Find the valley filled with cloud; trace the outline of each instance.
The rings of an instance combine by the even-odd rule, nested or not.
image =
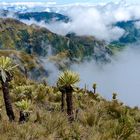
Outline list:
[[[109,2],[111,3],[93,4],[88,3],[84,4],[78,4],[58,5],[54,2],[47,3],[44,7],[41,2],[38,2],[37,6],[32,3],[28,7],[25,3],[15,4],[17,5],[11,4],[8,9],[8,4],[3,4],[1,9],[9,10],[13,7],[15,11],[11,14],[10,11],[7,15],[8,17],[17,18],[15,13],[21,11],[22,14],[26,11],[30,12],[34,11],[41,12],[53,12],[61,14],[66,16],[70,19],[67,22],[63,21],[56,21],[55,19],[51,21],[46,23],[43,19],[39,22],[32,18],[28,20],[26,19],[19,19],[23,22],[29,25],[34,24],[44,27],[57,34],[64,36],[69,33],[73,33],[78,36],[94,36],[98,40],[104,41],[107,45],[108,44],[114,41],[118,41],[120,38],[128,35],[128,30],[116,25],[116,24],[121,22],[126,23],[132,21],[134,22],[134,26],[138,31],[140,28],[140,5],[132,4],[125,2],[115,2],[117,3]],[[114,57],[110,58],[112,62],[105,64],[98,64],[93,60],[88,61],[86,60],[79,64],[75,63],[71,65],[71,69],[76,71],[80,74],[81,78],[81,82],[80,86],[83,87],[86,83],[90,90],[93,82],[96,82],[98,86],[98,91],[103,96],[107,98],[111,97],[112,93],[115,92],[119,94],[119,99],[123,101],[127,104],[133,106],[138,105],[140,106],[139,100],[140,94],[139,95],[140,87],[140,49],[139,51],[140,45],[138,41],[133,43],[129,43],[125,44],[126,48],[116,54]],[[56,66],[52,64],[49,64],[47,69],[52,70],[52,78],[50,75],[50,79],[57,79],[56,75],[60,72]],[[53,82],[50,83],[53,84]]]

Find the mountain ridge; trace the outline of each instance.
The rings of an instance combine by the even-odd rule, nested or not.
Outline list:
[[[34,25],[27,25],[16,19],[6,18],[1,18],[0,21],[0,50],[4,51],[7,50],[14,50],[23,52],[27,54],[28,55],[33,55],[39,59],[43,58],[47,59],[51,56],[57,56],[61,57],[62,53],[66,52],[66,54],[61,61],[65,59],[69,59],[69,63],[66,63],[67,66],[71,64],[71,63],[80,62],[87,59],[95,59],[96,61],[105,63],[109,61],[111,61],[110,60],[109,56],[113,55],[111,48],[110,48],[102,41],[97,40],[97,39],[92,36],[91,37],[83,36],[75,36],[71,37],[67,36],[66,37],[53,33],[47,29],[33,24]],[[65,66],[65,64],[63,67],[59,65],[60,66],[62,70]],[[50,48],[51,50],[51,54],[49,54],[50,52]]]

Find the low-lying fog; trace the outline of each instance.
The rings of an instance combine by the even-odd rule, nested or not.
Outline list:
[[[101,95],[106,98],[111,99],[112,95],[113,92],[118,93],[118,98],[122,101],[128,105],[133,106],[140,106],[140,101],[139,103],[140,95],[140,49],[128,49],[126,50],[125,50],[119,54],[117,56],[110,64],[107,64],[102,66],[98,66],[94,61],[88,62],[78,65],[74,65],[73,64],[72,69],[76,71],[80,74],[81,78],[80,86],[83,87],[86,84],[90,90],[91,89],[94,82],[97,83],[97,92],[102,94]]]
[[[78,86],[82,88],[84,88],[86,83],[86,85],[89,90],[93,90],[92,87],[93,83],[97,83],[97,93],[99,93],[104,97],[108,99],[112,99],[112,93],[117,93],[118,95],[118,99],[122,101],[127,105],[132,106],[140,106],[140,101],[139,103],[140,97],[140,51],[139,46],[137,47],[129,47],[121,52],[120,52],[113,58],[112,59],[111,63],[105,64],[98,64],[93,60],[89,62],[86,61],[80,64],[73,64],[70,69],[78,73],[79,73],[81,81],[80,82]],[[46,70],[50,72],[50,77],[49,75],[48,81],[51,85],[55,84],[60,73],[61,73],[55,65],[51,62],[45,60],[46,64]]]
[[[90,62],[85,62],[79,65],[75,64],[71,66],[71,69],[78,72],[80,74],[81,78],[80,86],[83,87],[87,85],[89,89],[92,89],[92,85],[95,81],[97,84],[97,91],[104,97],[109,99],[112,97],[112,93],[114,92],[118,93],[118,98],[127,104],[132,106],[136,106],[136,105],[140,106],[140,101],[139,103],[140,97],[140,50],[132,46],[131,49],[128,49],[121,52],[114,58],[110,64],[100,66],[95,63],[94,60]],[[25,23],[30,24],[35,23],[41,26],[44,26],[54,32],[63,35],[71,31],[75,32],[79,35],[92,35],[102,40],[103,39],[107,41],[111,41],[119,38],[124,35],[125,31],[118,27],[114,27],[111,25],[119,21],[124,21],[140,19],[140,5],[132,5],[125,3],[119,3],[117,4],[111,3],[101,6],[102,5],[93,6],[75,6],[67,8],[61,9],[66,15],[70,17],[71,21],[67,23],[59,22],[54,23],[46,24],[42,21],[43,22],[38,23],[33,20],[28,21],[24,21]],[[51,72],[48,82],[54,83],[57,78],[59,71],[52,62],[50,65],[46,65],[47,69]]]

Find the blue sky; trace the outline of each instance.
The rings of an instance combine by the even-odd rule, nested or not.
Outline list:
[[[38,0],[40,1],[36,0],[0,0],[0,2],[30,2],[28,1],[33,2],[56,2],[57,4],[61,4],[74,3],[79,2],[77,3],[83,2],[81,3],[85,2],[92,3],[107,2],[109,2],[113,1],[111,2],[122,1],[120,0]],[[133,3],[140,3],[140,0],[126,0],[126,2]]]

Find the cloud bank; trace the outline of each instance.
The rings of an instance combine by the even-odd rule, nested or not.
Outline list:
[[[57,8],[57,10],[63,14],[66,14],[69,18],[70,16],[71,21],[67,23],[61,22],[56,22],[49,24],[47,24],[47,27],[52,31],[56,33],[64,35],[70,32],[74,32],[78,35],[92,35],[99,39],[109,41],[115,40],[119,39],[123,34],[124,36],[125,31],[121,28],[113,26],[116,22],[127,21],[131,20],[135,20],[140,19],[140,5],[129,5],[124,2],[120,2],[122,3],[110,3],[102,5],[86,5],[84,6],[82,5],[68,6],[63,9],[61,9],[62,7]]]
[[[128,4],[124,1],[120,1],[122,2],[111,3],[93,4],[88,3],[84,4],[80,3],[64,5],[58,5],[54,2],[49,3],[35,2],[26,3],[28,2],[13,3],[9,3],[9,5],[6,3],[0,3],[1,7],[1,8],[5,8],[9,6],[9,7],[13,9],[11,10],[16,9],[16,11],[24,11],[28,12],[35,11],[46,11],[60,13],[69,17],[70,21],[66,23],[62,21],[53,21],[47,24],[46,25],[43,21],[40,23],[35,22],[35,20],[31,19],[31,21],[23,21],[26,23],[33,23],[38,24],[49,29],[53,32],[58,34],[65,35],[70,32],[74,32],[78,35],[90,35],[94,36],[98,39],[103,40],[105,40],[109,42],[118,39],[125,34],[125,31],[121,28],[115,26],[113,25],[117,22],[125,21],[134,20],[140,19],[140,5]]]
[[[70,69],[80,74],[80,82],[78,86],[82,88],[86,85],[89,90],[93,90],[92,87],[93,83],[97,83],[97,92],[105,98],[107,99],[111,99],[112,97],[112,93],[117,93],[118,95],[118,99],[120,100],[127,105],[132,106],[139,106],[140,108],[140,104],[139,100],[140,96],[139,90],[140,92],[140,52],[140,46],[135,46],[135,49],[133,48],[134,46],[131,46],[119,53],[114,57],[112,59],[111,63],[105,64],[97,64],[94,60],[90,61],[86,61],[79,64],[76,63],[71,65]],[[44,65],[46,69],[49,73],[49,77],[47,78],[50,85],[55,85],[58,77],[61,72],[57,67],[55,63],[51,62],[50,62],[48,58],[44,59]]]
[[[106,98],[111,99],[113,91],[119,94],[118,98],[128,105],[132,106],[136,106],[136,105],[140,106],[139,100],[140,96],[139,92],[140,90],[140,79],[139,75],[140,69],[140,50],[132,46],[132,48],[125,50],[113,59],[111,63],[106,65],[97,65],[95,61],[93,60],[89,62],[85,62],[81,64],[72,64],[71,69],[79,73],[81,78],[80,87],[84,87],[86,83],[91,90],[93,82],[96,82],[98,85],[98,92],[102,94]],[[37,23],[41,26],[48,28],[52,31],[64,35],[70,32],[75,32],[79,35],[93,35],[100,39],[105,39],[103,40],[109,41],[117,39],[124,34],[125,31],[123,29],[116,27],[111,26],[116,23],[116,22],[134,20],[140,19],[140,10],[139,12],[140,5],[128,5],[124,3],[117,3],[119,4],[110,3],[110,4],[94,6],[78,6],[66,7],[62,9],[56,9],[70,17],[71,21],[67,23],[61,22],[54,22],[47,24],[43,22]],[[60,71],[53,65],[53,71],[49,78],[51,79],[55,79]],[[139,21],[135,24],[137,28],[140,28],[140,23]],[[35,20],[31,20],[27,23],[30,24],[35,23]],[[56,81],[52,81],[52,83],[54,82]]]
[[[79,73],[81,78],[80,87],[84,87],[85,83],[89,87],[87,88],[92,89],[92,85],[96,82],[98,86],[97,91],[99,93],[104,97],[108,99],[111,99],[112,95],[113,92],[118,93],[118,98],[126,104],[132,106],[140,106],[139,98],[140,98],[140,72],[140,49],[135,50],[131,48],[125,50],[119,54],[114,58],[110,64],[102,65],[97,65],[95,61],[85,62],[79,65],[74,64],[71,68]]]
[[[54,11],[55,12],[59,12],[66,15],[71,19],[69,23],[59,22],[52,22],[47,24],[43,21],[39,23],[32,19],[29,21],[23,21],[26,23],[30,24],[34,23],[47,28],[56,33],[64,35],[70,32],[74,32],[80,35],[92,35],[101,40],[111,41],[117,39],[122,36],[125,32],[123,29],[112,26],[117,22],[125,21],[134,20],[140,19],[140,5],[129,5],[125,3],[107,3],[109,4],[91,5],[78,5],[80,4],[75,5],[51,7],[46,7],[45,11],[46,10]],[[81,64],[72,64],[71,69],[80,73],[81,79],[80,86],[84,88],[85,82],[88,86],[90,90],[94,81],[98,84],[98,92],[102,94],[105,98],[111,98],[113,92],[118,93],[120,99],[127,104],[133,106],[140,105],[139,99],[140,97],[139,90],[140,92],[140,79],[139,75],[140,71],[140,49],[134,49],[134,45],[131,49],[124,50],[122,53],[118,54],[114,60],[113,58],[110,64],[100,66],[93,60],[89,62],[85,62]],[[55,83],[58,75],[59,71],[54,64],[47,62],[46,68],[48,66],[47,70],[51,72],[49,79],[51,84]],[[140,23],[139,21],[135,24],[138,29],[140,28]]]

